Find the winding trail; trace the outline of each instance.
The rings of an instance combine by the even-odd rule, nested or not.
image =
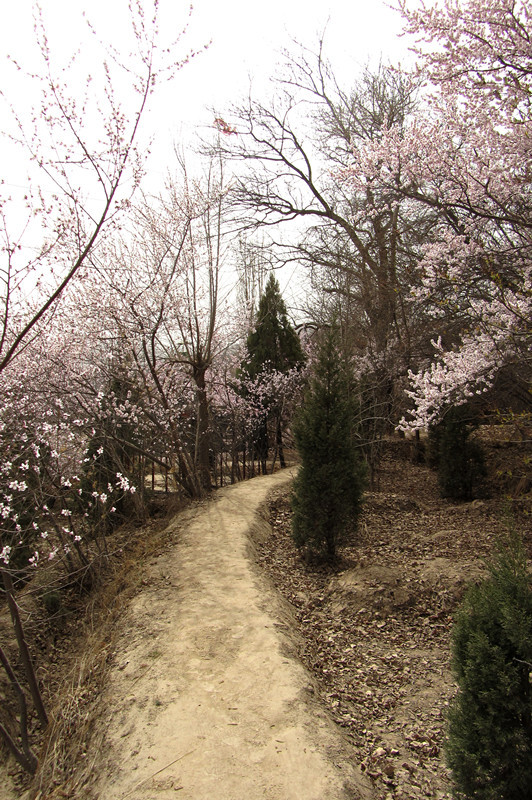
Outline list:
[[[344,739],[315,701],[310,677],[295,657],[290,638],[290,613],[253,564],[252,545],[254,538],[267,535],[268,525],[259,512],[271,490],[291,480],[290,469],[219,490],[214,498],[178,515],[170,525],[177,527],[177,544],[153,561],[148,570],[145,589],[134,599],[124,623],[119,662],[112,672],[104,700],[105,750],[99,757],[96,796],[102,800],[263,800],[343,800],[372,797],[360,773],[350,761]]]

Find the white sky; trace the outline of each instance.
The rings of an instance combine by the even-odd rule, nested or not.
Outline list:
[[[263,98],[269,91],[269,83],[282,61],[282,49],[294,49],[294,40],[313,49],[326,26],[326,53],[348,84],[367,60],[408,60],[406,41],[397,37],[401,29],[401,17],[385,5],[383,0],[274,0],[196,0],[190,28],[190,40],[195,42],[212,41],[210,47],[183,70],[174,83],[171,92],[177,106],[170,126],[175,133],[181,130],[185,136],[199,124],[211,124],[213,115],[204,109],[212,106],[223,115],[223,111],[248,93],[251,81],[253,97]]]
[[[326,27],[325,55],[331,61],[340,84],[348,89],[366,62],[409,62],[408,41],[398,37],[402,26],[400,15],[391,9],[384,0],[222,0],[195,0],[188,31],[183,40],[181,55],[191,48],[199,49],[210,41],[210,46],[187,65],[157,95],[150,114],[144,121],[144,133],[154,136],[153,156],[150,162],[150,190],[164,178],[174,142],[180,144],[192,139],[196,130],[203,134],[213,121],[213,113],[206,109],[214,107],[222,117],[225,109],[248,93],[251,78],[254,96],[262,99],[268,93],[269,81],[282,61],[281,50],[294,48],[293,39],[313,49]],[[128,0],[40,0],[53,58],[60,64],[76,49],[80,49],[82,62],[90,64],[92,38],[80,14],[84,9],[101,37],[121,50],[129,48],[123,29]],[[41,69],[33,31],[32,0],[0,0],[0,87],[16,105],[29,100],[27,88],[23,82],[19,83],[6,59],[9,53],[28,68]],[[183,0],[160,0],[163,17],[163,33],[171,41],[188,20],[189,4]],[[14,159],[11,150],[0,144],[0,162],[2,173],[17,191],[23,192],[27,177],[26,168]],[[75,96],[76,78],[73,72],[70,89]],[[8,123],[5,117],[0,127]]]
[[[194,106],[205,102],[223,107],[247,90],[252,75],[256,91],[260,91],[281,61],[281,49],[293,47],[293,39],[312,48],[327,25],[326,52],[339,69],[355,72],[357,63],[364,63],[369,57],[378,60],[382,54],[396,59],[406,49],[404,41],[398,41],[396,35],[400,31],[401,21],[398,14],[386,7],[383,0],[334,0],[327,2],[312,0],[226,0],[196,0],[190,31],[195,39],[213,39],[210,48],[182,73],[183,89],[188,103]]]
[[[293,39],[312,48],[327,25],[326,54],[336,68],[344,85],[356,77],[360,65],[369,61],[408,61],[407,41],[397,37],[401,30],[401,17],[382,0],[214,0],[195,0],[184,45],[197,48],[210,41],[208,50],[200,54],[178,74],[172,83],[161,92],[149,122],[163,139],[165,149],[175,139],[187,138],[196,127],[211,123],[212,115],[206,108],[214,107],[221,112],[248,92],[251,77],[256,96],[267,92],[269,79],[282,59],[280,50],[291,47]],[[87,50],[91,38],[79,14],[84,9],[103,39],[123,48],[122,33],[126,0],[40,0],[50,39],[52,53],[64,57],[74,49]],[[31,0],[4,1],[0,3],[0,64],[1,88],[9,90],[6,54],[14,55],[24,63],[36,66]],[[161,0],[165,35],[179,31],[187,20],[189,4],[183,0]]]

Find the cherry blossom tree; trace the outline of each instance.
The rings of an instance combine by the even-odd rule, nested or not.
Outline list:
[[[435,339],[433,361],[424,371],[411,373],[411,396],[416,406],[412,418],[404,427],[422,427],[437,419],[445,405],[462,402],[491,388],[501,371],[515,365],[514,377],[526,396],[530,378],[531,256],[530,139],[532,120],[530,104],[532,72],[530,58],[531,18],[528,3],[511,0],[469,0],[446,2],[411,10],[406,2],[399,3],[409,32],[418,38],[419,72],[426,78],[426,110],[401,137],[393,128],[371,155],[372,170],[385,182],[397,186],[404,195],[438,212],[438,222],[433,231],[434,240],[426,245],[422,259],[423,283],[416,293],[416,299],[432,303],[435,320],[449,313],[462,319],[462,339]]]
[[[20,148],[22,168],[28,170],[29,178],[20,177],[18,182],[29,185],[22,199],[8,194],[4,185],[0,201],[0,233],[2,241],[0,336],[0,371],[6,367],[52,309],[66,287],[87,261],[88,256],[106,233],[115,229],[142,177],[144,156],[138,145],[142,125],[148,113],[150,97],[161,82],[172,78],[194,53],[178,55],[183,49],[179,42],[166,40],[159,28],[161,5],[157,0],[132,0],[129,5],[129,52],[120,52],[111,44],[104,44],[93,29],[94,38],[99,44],[99,53],[91,52],[90,70],[84,75],[76,54],[62,67],[50,45],[42,10],[37,3],[34,7],[36,41],[41,64],[35,72],[13,59],[13,68],[28,86],[28,96],[39,98],[34,106],[24,112],[21,102],[22,91],[11,100],[5,90],[2,96],[13,123],[5,127],[4,136]]]
[[[96,536],[91,511],[101,520],[114,510],[113,503],[134,489],[126,476],[117,471],[105,488],[91,491],[83,483],[83,470],[89,460],[97,461],[100,453],[87,454],[87,437],[97,432],[91,425],[109,404],[104,385],[93,391],[102,378],[86,353],[90,328],[84,330],[80,348],[80,336],[67,337],[58,318],[65,293],[75,282],[78,293],[87,279],[89,260],[98,245],[117,232],[142,177],[146,143],[139,138],[152,94],[162,81],[171,79],[194,53],[184,54],[178,37],[168,40],[160,29],[161,5],[158,0],[130,0],[129,9],[129,52],[120,52],[111,44],[105,44],[89,25],[100,54],[93,53],[89,69],[83,74],[83,53],[77,53],[62,67],[50,40],[41,7],[34,5],[35,31],[40,63],[37,68],[12,59],[17,96],[2,92],[5,146],[23,172],[15,182],[28,186],[24,195],[18,196],[4,183],[0,188],[0,387],[2,400],[0,416],[0,568],[12,617],[20,658],[36,710],[43,726],[47,719],[21,622],[21,611],[14,597],[13,575],[26,580],[28,566],[37,568],[40,563],[62,562],[66,573],[80,581],[91,570],[94,548],[106,548],[106,539]],[[38,764],[28,739],[28,708],[21,684],[3,648],[0,659],[18,699],[21,748],[5,727],[0,731],[14,755],[32,773]],[[24,99],[38,96],[34,105],[25,108]],[[83,320],[70,318],[69,331]],[[57,373],[68,362],[71,369]]]

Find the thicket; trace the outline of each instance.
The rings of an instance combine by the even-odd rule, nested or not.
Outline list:
[[[447,759],[454,778],[457,798],[481,800],[523,800],[530,798],[532,783],[532,584],[522,543],[514,540],[508,548],[501,547],[489,567],[489,577],[470,590],[457,617],[453,632],[453,668],[460,690],[450,708],[447,750]]]
[[[333,560],[342,541],[356,530],[357,520],[361,509],[366,473],[365,465],[354,440],[353,421],[353,405],[349,397],[347,375],[340,358],[333,329],[323,334],[309,390],[293,428],[295,440],[302,464],[294,483],[292,502],[293,512],[292,533],[295,543],[309,557],[321,560]]]

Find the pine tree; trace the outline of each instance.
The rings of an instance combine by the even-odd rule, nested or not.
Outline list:
[[[532,672],[532,586],[522,545],[517,541],[507,548],[500,548],[498,555],[489,566],[491,574],[481,584],[471,589],[456,620],[453,632],[453,668],[460,689],[450,709],[447,751],[447,760],[453,774],[458,798],[481,800],[529,800],[532,788],[532,688],[530,676]]]
[[[247,357],[241,366],[240,377],[247,377],[253,381],[259,379],[261,375],[276,371],[285,373],[304,364],[305,358],[298,335],[288,320],[287,310],[281,294],[279,285],[272,272],[259,302],[255,328],[248,336],[246,344],[247,350]],[[282,436],[282,412],[275,397],[263,396],[264,418],[255,435],[255,447],[259,452],[260,460],[265,464],[269,448],[268,433],[268,421],[273,420],[281,467],[285,466]]]
[[[247,348],[248,356],[241,368],[254,380],[264,370],[285,372],[303,363],[305,359],[298,336],[288,319],[286,306],[283,300],[278,282],[272,272],[269,278],[263,294],[260,298],[255,328],[249,335],[247,339]]]
[[[324,560],[334,560],[339,544],[355,529],[361,506],[365,480],[365,466],[352,438],[353,410],[348,395],[348,386],[335,341],[335,331],[329,331],[323,336],[313,377],[301,411],[294,424],[294,436],[301,459],[301,466],[294,483],[292,503],[293,512],[292,533],[296,545],[305,550],[308,556]]]

